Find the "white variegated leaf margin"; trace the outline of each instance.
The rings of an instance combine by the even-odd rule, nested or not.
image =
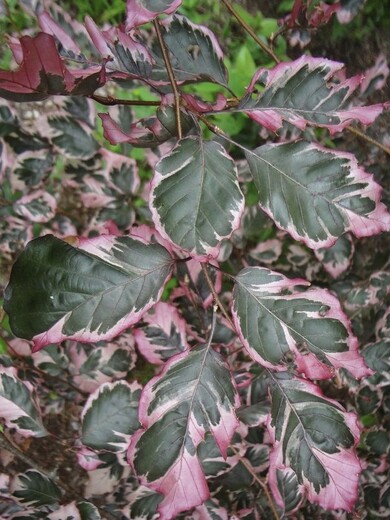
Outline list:
[[[51,343],[59,343],[66,339],[73,339],[82,342],[91,343],[106,340],[111,340],[132,325],[139,321],[143,313],[153,306],[161,297],[165,285],[164,283],[158,293],[157,298],[151,298],[142,309],[130,311],[128,315],[117,321],[113,327],[105,333],[100,333],[98,329],[92,331],[87,327],[71,336],[64,334],[63,330],[67,320],[71,314],[71,311],[65,315],[48,330],[32,338],[34,342],[33,352],[37,351]],[[70,241],[74,247],[87,252],[102,259],[109,264],[116,266],[122,269],[126,269],[126,265],[122,263],[111,254],[111,250],[115,248],[115,244],[117,237],[114,235],[103,235],[92,238],[76,237]],[[133,239],[145,244],[147,243],[139,237]],[[169,274],[165,282],[170,278],[171,274]]]
[[[180,140],[177,145],[156,164],[154,177],[151,185],[150,206],[153,220],[157,230],[162,237],[170,241],[194,258],[200,260],[216,258],[219,253],[222,241],[230,237],[233,232],[239,227],[245,204],[245,200],[238,183],[236,164],[223,147],[215,141],[204,141],[201,137],[191,136]],[[164,207],[168,202],[161,201],[161,189],[174,179],[175,186],[179,185],[185,190],[186,181],[185,176],[196,180],[196,192],[185,191],[180,200],[173,201],[167,212]],[[224,197],[229,197],[228,205],[221,206],[221,200],[215,197],[211,200],[209,190],[204,189],[208,180],[210,190],[214,186],[224,192]],[[174,227],[167,225],[168,216],[175,217],[175,211],[178,217]],[[220,159],[219,170],[213,170],[215,155]],[[181,203],[183,198],[188,203],[177,210],[176,203]],[[209,212],[212,206],[215,212],[211,217],[204,212],[206,208]],[[165,218],[160,215],[163,208],[166,212]],[[197,201],[192,212],[191,205],[195,204],[193,200]],[[210,227],[213,231],[210,236]],[[205,197],[210,199],[205,201]]]
[[[372,373],[365,363],[359,352],[358,340],[352,333],[350,322],[342,309],[339,300],[326,289],[306,287],[310,285],[308,281],[301,279],[289,279],[281,274],[262,267],[250,267],[242,270],[236,277],[236,285],[233,292],[233,301],[232,314],[236,329],[245,349],[254,360],[267,368],[278,371],[286,371],[286,365],[282,359],[276,364],[269,361],[262,356],[256,344],[249,344],[246,329],[251,326],[246,321],[247,316],[243,309],[238,308],[239,291],[245,291],[251,299],[250,304],[258,308],[258,315],[264,311],[266,318],[278,319],[288,346],[294,356],[294,360],[298,370],[309,378],[314,379],[330,378],[334,376],[334,369],[345,368],[358,379]],[[293,323],[284,322],[265,308],[261,301],[278,300],[294,306],[294,300],[300,300],[305,299],[308,304],[313,303],[313,307],[324,306],[326,310],[300,311],[306,319],[317,319],[335,320],[341,324],[347,335],[345,342],[349,349],[342,352],[322,351],[322,355],[327,358],[328,364],[326,364],[310,350],[304,353],[300,352],[298,343],[292,334],[294,330]],[[245,279],[248,275],[259,279],[259,283],[248,284]],[[276,349],[278,345],[267,345],[268,350]],[[263,282],[265,276],[271,278],[269,283]],[[309,339],[302,336],[302,341],[310,343]],[[254,322],[253,327],[258,326]],[[319,347],[313,346],[314,350]]]
[[[312,152],[323,154],[323,158],[332,161],[332,159],[341,160],[349,173],[347,179],[350,191],[342,194],[333,200],[329,201],[334,209],[341,214],[344,222],[343,234],[335,236],[331,233],[323,219],[314,215],[319,221],[319,230],[328,236],[324,239],[310,236],[307,232],[300,233],[292,217],[287,199],[282,186],[279,193],[268,193],[268,201],[258,201],[261,207],[280,229],[287,231],[295,240],[304,242],[310,249],[328,248],[334,245],[338,238],[350,230],[358,238],[374,235],[386,231],[390,231],[390,214],[381,199],[382,187],[374,181],[373,175],[368,173],[360,167],[354,155],[347,152],[334,151],[310,142],[298,141],[292,145],[286,143],[266,145],[253,151],[246,150],[247,159],[254,169],[257,161],[259,166],[273,170],[270,174],[279,175],[286,178],[289,183],[300,184],[296,180],[289,176],[289,172],[282,171],[276,161],[272,163],[264,157],[268,151],[278,150],[283,154],[283,147],[296,146],[295,151],[286,150],[285,153],[291,153],[291,161],[304,154],[308,157]],[[368,199],[374,203],[375,207],[370,213],[361,215],[346,206],[342,202],[353,197],[357,199]],[[273,199],[278,202],[278,212],[283,206],[283,212],[289,215],[289,221],[287,225],[283,224],[275,213],[272,203]],[[301,184],[298,188],[310,192],[313,202],[318,197],[324,197],[326,193],[317,193],[315,185],[312,192],[310,182],[308,186]]]
[[[310,481],[304,476],[300,489],[307,497],[311,503],[318,504],[325,509],[343,509],[347,511],[352,511],[356,501],[358,493],[359,476],[362,470],[362,466],[356,454],[355,450],[360,438],[360,430],[356,414],[352,412],[346,412],[338,402],[332,399],[325,397],[319,387],[309,381],[299,378],[293,378],[296,384],[302,392],[325,399],[332,406],[337,408],[345,424],[354,438],[354,446],[347,449],[340,446],[338,451],[331,454],[323,452],[316,447],[312,447],[312,454],[326,470],[331,482],[317,492]],[[268,419],[267,427],[273,447],[270,454],[270,467],[268,481],[275,500],[280,507],[284,507],[283,501],[278,488],[276,470],[284,471],[292,469],[284,454],[284,432],[280,441],[276,440],[276,429],[271,423],[271,414]],[[286,414],[285,423],[283,427],[284,431],[287,426],[289,410]],[[288,402],[287,407],[294,406]]]

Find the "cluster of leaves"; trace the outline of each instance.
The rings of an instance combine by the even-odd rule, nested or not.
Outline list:
[[[382,87],[389,71],[383,57],[363,75],[348,78],[342,64],[306,55],[290,62],[284,55],[285,45],[280,43],[283,62],[255,32],[264,60],[237,96],[237,77],[230,80],[223,52],[213,31],[187,17],[191,11],[182,0],[127,0],[125,23],[100,29],[89,16],[82,25],[54,4],[35,5],[41,32],[9,38],[15,66],[0,72],[1,251],[5,273],[17,256],[9,278],[4,275],[4,317],[0,373],[1,461],[6,470],[0,476],[2,518],[93,519],[102,518],[278,518],[295,515],[310,519],[331,510],[352,511],[357,504],[364,518],[388,516],[390,496],[387,461],[390,425],[384,419],[389,410],[389,266],[385,253],[375,257],[356,240],[390,231],[390,216],[381,197],[380,151],[374,146],[361,158],[361,150],[337,151],[348,146],[346,130],[354,124],[372,125],[388,105],[366,103],[369,93]],[[296,2],[285,27],[291,30],[302,16],[314,27],[347,8],[349,3]],[[75,487],[53,466],[32,455],[47,439],[76,460],[82,480]],[[51,417],[67,416],[66,433],[50,429]],[[249,31],[243,12],[225,0],[221,3]],[[17,459],[30,466],[16,474]],[[233,68],[246,59],[236,53]],[[241,131],[230,131],[236,119]],[[265,19],[258,15],[259,32]],[[376,177],[367,171],[374,164]]]

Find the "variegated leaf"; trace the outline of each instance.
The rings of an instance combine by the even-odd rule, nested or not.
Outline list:
[[[189,351],[175,356],[167,362],[162,372],[147,384],[141,396],[139,411],[139,418],[145,430],[135,434],[132,439],[127,458],[145,485],[165,496],[158,509],[162,518],[168,519],[175,518],[178,513],[192,508],[204,502],[209,496],[206,480],[196,452],[197,447],[207,431],[211,431],[221,452],[225,457],[232,436],[239,423],[233,410],[240,402],[230,372],[220,356],[208,345],[201,345]]]
[[[176,307],[168,303],[163,302],[159,302],[149,311],[143,317],[144,326],[134,329],[133,334],[138,348],[141,353],[150,363],[159,365],[162,364],[174,355],[187,350],[189,347],[186,337],[186,323],[180,315]]]
[[[178,145],[158,162],[156,166],[154,179],[152,183],[151,202],[152,215],[157,229],[162,235],[196,258],[216,257],[223,239],[229,237],[239,224],[244,205],[244,198],[237,181],[237,172],[234,162],[221,145],[214,141],[205,141],[200,137],[189,137],[179,141]]]
[[[122,514],[129,520],[156,520],[161,517],[157,511],[158,505],[163,499],[162,495],[153,491],[145,486],[140,485],[139,487],[128,496],[126,506],[122,510]]]
[[[129,384],[124,381],[118,381],[114,383],[106,383],[101,386],[90,396],[85,405],[81,414],[82,424],[82,432],[81,439],[84,444],[96,450],[102,450],[116,452],[125,451],[128,445],[130,436],[138,429],[140,425],[138,421],[138,404],[142,387],[136,382]]]
[[[314,251],[316,257],[322,264],[325,270],[335,279],[347,271],[350,266],[354,252],[354,243],[352,237],[347,234],[342,236],[336,241],[334,245],[329,248],[322,248]]]
[[[54,217],[57,205],[55,198],[47,192],[42,190],[38,190],[22,197],[15,202],[13,207],[16,213],[24,217],[32,222],[45,223],[52,219]]]
[[[162,20],[162,35],[168,49],[176,80],[179,83],[186,83],[204,81],[214,82],[227,86],[228,77],[226,68],[223,62],[223,52],[214,34],[207,27],[190,22],[186,17],[175,15]],[[155,61],[152,76],[152,80],[157,87],[161,84],[170,84],[162,54],[157,40],[152,47],[152,55]]]
[[[253,151],[246,150],[246,155],[254,181],[259,193],[259,202],[262,209],[273,219],[277,226],[289,232],[294,239],[305,242],[311,248],[331,247],[341,235],[348,231],[359,237],[370,236],[390,229],[390,216],[384,204],[380,202],[381,189],[372,176],[359,167],[354,156],[348,153],[336,152],[305,141],[279,144],[270,144],[262,146]]]
[[[233,315],[236,326],[245,348],[254,360],[269,368],[279,371],[284,370],[292,363],[291,356],[298,370],[311,379],[329,378],[333,376],[335,368],[346,368],[356,377],[360,378],[371,373],[358,351],[358,343],[351,331],[349,320],[343,312],[338,299],[325,289],[306,288],[310,283],[301,279],[288,279],[283,275],[261,267],[244,268],[236,277],[236,282],[233,294]]]
[[[269,484],[279,506],[284,507],[283,501],[278,482],[283,474],[295,473],[298,483],[298,489],[304,491],[310,502],[317,503],[325,509],[344,509],[351,512],[357,498],[359,477],[361,466],[355,452],[360,434],[355,413],[347,412],[335,401],[324,397],[320,389],[315,385],[305,380],[291,376],[287,373],[273,374],[270,389],[272,407],[269,428],[269,433],[274,444],[270,459]]]
[[[12,495],[19,501],[24,504],[34,507],[38,507],[57,504],[61,498],[61,491],[55,483],[45,475],[34,469],[30,469],[16,476],[11,485]]]
[[[6,426],[10,428],[15,428],[20,435],[27,436],[42,437],[47,435],[47,431],[43,425],[39,408],[34,398],[33,389],[29,383],[24,382],[17,377],[16,370],[12,367],[6,368],[0,366],[0,418],[5,421]]]
[[[144,24],[153,20],[160,14],[172,14],[181,4],[183,0],[127,0],[127,6],[126,29],[127,31],[131,31],[136,26]]]
[[[307,124],[328,128],[332,132],[338,132],[355,121],[365,124],[371,124],[384,108],[381,104],[364,107],[348,107],[350,96],[359,85],[364,77],[356,76],[342,82],[335,82],[331,83],[331,79],[343,68],[343,64],[325,59],[303,56],[292,62],[282,62],[271,70],[259,69],[252,79],[246,95],[237,108],[237,110],[245,111],[253,119],[270,130],[275,131],[281,128],[285,120],[303,130]],[[261,83],[261,92],[255,99],[253,95],[254,89],[259,87]]]
[[[171,275],[174,260],[162,246],[155,244],[147,244],[134,238],[105,235],[90,239],[75,239],[76,248],[50,235],[31,241],[13,266],[9,285],[6,289],[4,307],[10,318],[11,327],[16,335],[34,341],[34,351],[38,350],[48,344],[60,342],[67,338],[88,343],[111,339],[139,320],[142,314],[160,299],[164,285]]]

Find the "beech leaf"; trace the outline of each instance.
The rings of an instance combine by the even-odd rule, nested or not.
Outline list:
[[[47,435],[47,431],[43,425],[39,407],[35,401],[33,390],[31,385],[19,379],[16,374],[16,370],[12,367],[6,368],[0,366],[0,417],[4,420],[7,427],[16,429],[19,434],[26,436],[42,437]]]
[[[181,4],[183,0],[127,0],[127,6],[126,29],[127,31],[131,31],[136,26],[144,24],[153,20],[160,14],[172,14]]]
[[[291,363],[291,355],[299,371],[312,379],[331,378],[335,368],[345,368],[358,378],[371,374],[358,350],[358,343],[351,331],[349,320],[343,312],[338,299],[325,289],[307,288],[310,282],[300,279],[289,279],[282,275],[263,267],[250,267],[242,270],[236,277],[236,282],[233,294],[233,317],[245,348],[253,359],[266,367],[279,371],[285,370]]]
[[[349,230],[357,237],[370,236],[390,229],[390,215],[384,204],[380,202],[381,188],[374,180],[372,175],[360,168],[354,156],[348,153],[325,149],[313,143],[299,141],[291,143],[268,144],[251,151],[247,150],[246,155],[253,178],[259,193],[259,205],[273,219],[277,226],[289,232],[294,239],[302,241],[309,247],[313,249],[332,246],[340,236]]]
[[[145,430],[134,434],[127,457],[144,484],[165,496],[157,511],[167,520],[176,517],[179,512],[190,509],[204,502],[209,496],[206,480],[196,451],[197,447],[208,431],[212,432],[222,454],[226,456],[228,446],[238,423],[234,410],[239,404],[239,398],[230,372],[223,360],[209,345],[200,345],[187,352],[175,356],[167,362],[162,372],[148,383],[142,392],[139,409],[139,419]]]
[[[22,503],[32,507],[39,507],[57,504],[61,498],[61,491],[55,483],[45,475],[34,469],[29,469],[24,473],[17,475],[11,486],[12,495]]]
[[[89,398],[83,409],[81,416],[82,420],[82,432],[81,441],[87,446],[96,450],[103,450],[113,452],[119,452],[123,451],[127,448],[130,436],[139,428],[138,415],[138,403],[141,391],[141,386],[134,382],[130,385],[124,381],[118,381],[114,383],[106,383],[99,387]]]
[[[355,451],[360,435],[356,414],[346,412],[336,401],[325,397],[317,386],[305,380],[291,376],[287,373],[272,374],[270,389],[272,404],[270,420],[268,429],[274,445],[270,458],[269,485],[279,506],[284,507],[283,500],[280,491],[280,478],[283,473],[291,474],[291,470],[295,473],[300,488],[304,490],[310,502],[317,503],[325,509],[344,509],[351,512],[357,499],[359,475],[362,470]]]
[[[303,56],[292,62],[282,62],[272,69],[259,69],[255,74],[248,88],[246,95],[236,109],[245,112],[253,119],[271,131],[275,131],[281,128],[284,120],[303,130],[307,124],[328,128],[332,133],[339,132],[356,120],[364,124],[371,124],[384,108],[381,104],[362,107],[348,107],[350,96],[363,80],[363,76],[356,76],[341,82],[331,82],[332,78],[344,67],[342,63],[335,62],[322,58],[314,58],[307,56]],[[261,88],[261,93],[254,97],[254,90],[259,87],[258,83],[265,86]]]
[[[51,95],[89,95],[106,83],[104,66],[95,67],[95,71],[84,72],[80,70],[71,71],[65,65],[57,50],[54,37],[45,33],[40,33],[33,38],[29,36],[23,36],[20,40],[21,50],[23,54],[23,59],[18,70],[14,71],[0,71],[0,97],[13,101],[39,101],[45,99]]]
[[[205,141],[200,137],[189,137],[179,141],[176,147],[159,161],[155,168],[155,175],[152,183],[151,202],[151,209],[154,222],[159,233],[173,242],[183,250],[196,258],[216,257],[223,239],[229,237],[239,225],[244,206],[244,198],[237,181],[237,172],[234,162],[221,145],[214,141]]]
[[[170,278],[173,262],[168,252],[158,244],[147,244],[134,238],[105,235],[91,239],[75,238],[75,247],[50,235],[31,241],[14,264],[9,284],[5,292],[4,308],[10,317],[11,327],[16,336],[34,340],[35,351],[49,344],[71,339],[88,343],[111,339],[139,320],[142,314],[160,299],[165,282]]]

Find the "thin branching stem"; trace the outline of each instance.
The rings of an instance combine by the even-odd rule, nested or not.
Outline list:
[[[345,128],[349,131],[360,138],[379,148],[387,154],[390,155],[390,148],[387,146],[381,143],[375,139],[362,132],[355,127],[350,126],[350,127]]]
[[[221,0],[228,10],[236,19],[243,28],[254,40],[263,50],[265,52],[277,63],[281,62],[279,59],[271,48],[259,38],[250,25],[246,23],[246,22],[237,12],[234,8],[229,0]]]
[[[240,461],[245,467],[254,479],[260,486],[264,492],[275,520],[279,520],[280,518],[266,482],[263,481],[256,473],[249,461],[240,455],[238,450],[234,446],[230,446],[230,447],[238,457]]]
[[[177,85],[172,66],[169,55],[169,52],[163,38],[161,30],[160,21],[156,18],[153,22],[159,44],[162,54],[164,62],[168,75],[171,85],[174,97],[177,132],[179,139],[183,138],[182,137],[182,132],[180,110],[180,94]]]
[[[207,282],[216,304],[217,304],[224,316],[233,329],[235,329],[234,325],[228,313],[220,299],[215,289],[214,285],[212,281],[206,265],[203,263],[201,263],[201,267]]]
[[[94,94],[89,96],[89,98],[103,105],[108,106],[122,105],[133,106],[158,106],[161,104],[160,101],[135,100],[130,100],[114,98],[110,96],[106,97]]]

